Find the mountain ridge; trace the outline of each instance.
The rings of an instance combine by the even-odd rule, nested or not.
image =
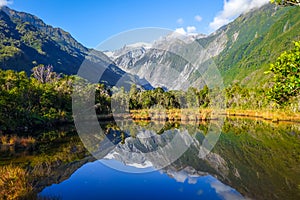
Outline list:
[[[264,71],[268,70],[270,63],[274,62],[283,51],[293,48],[293,40],[300,40],[300,36],[297,30],[300,30],[300,13],[298,7],[280,7],[272,4],[268,4],[260,8],[254,9],[241,15],[234,21],[222,27],[210,35],[197,38],[196,41],[204,48],[203,52],[194,52],[195,57],[200,56],[205,51],[209,56],[209,61],[214,65],[216,65],[222,76],[225,86],[238,82],[243,85],[250,87],[264,86],[270,76],[265,76]],[[199,70],[193,69],[187,65],[179,62],[177,56],[163,55],[158,54],[153,49],[147,50],[137,57],[132,56],[134,51],[139,51],[136,49],[131,52],[123,52],[125,54],[113,59],[117,65],[124,70],[133,74],[137,74],[142,78],[146,78],[153,86],[164,86],[170,89],[177,89],[176,82],[164,82],[163,74],[157,66],[160,64],[165,73],[171,74],[171,70],[179,70],[179,76],[183,76],[183,80],[188,80],[190,86],[202,87],[204,83],[200,81],[196,84],[194,84],[201,76],[201,70],[206,64],[206,60],[199,64]],[[176,46],[176,42],[165,42],[170,46]],[[181,48],[188,48],[188,44],[183,44],[186,46]],[[183,73],[186,69],[187,73]],[[154,63],[159,61],[161,63]]]
[[[109,86],[113,86],[117,84],[120,79],[125,79],[124,86],[128,89],[132,83],[139,85],[146,84],[146,87],[152,87],[149,83],[145,83],[145,81],[134,75],[128,74],[121,69],[109,58],[103,52],[87,48],[73,38],[71,34],[60,28],[55,28],[45,23],[37,17],[31,14],[16,11],[4,6],[0,10],[0,68],[5,70],[10,69],[17,71],[24,71],[31,75],[31,69],[39,64],[48,65],[52,65],[55,72],[62,73],[68,75],[75,75],[83,64],[88,64],[104,73],[99,81]]]
[[[27,13],[15,11],[5,7],[0,8],[0,65],[2,69],[13,69],[19,71],[24,70],[28,73],[31,73],[30,69],[38,64],[53,65],[55,71],[67,74],[76,74],[80,66],[86,58],[91,59],[97,64],[104,63],[107,68],[103,82],[109,85],[115,85],[122,76],[128,75],[127,80],[132,83],[139,82],[140,78],[146,80],[156,87],[161,87],[169,89],[186,89],[190,86],[201,87],[206,83],[201,78],[203,71],[212,64],[216,65],[222,76],[225,86],[238,82],[244,85],[252,87],[263,86],[269,78],[263,72],[267,70],[270,64],[285,50],[289,50],[293,45],[292,40],[300,40],[298,32],[300,28],[300,15],[299,8],[284,7],[284,8],[269,4],[258,9],[252,10],[240,16],[235,20],[207,36],[201,35],[193,36],[195,40],[204,50],[200,52],[195,52],[188,38],[184,39],[168,36],[155,42],[151,45],[135,45],[129,44],[122,48],[113,52],[102,52],[86,48],[74,39],[71,34],[59,28],[54,28],[35,16]],[[203,59],[196,68],[191,67],[189,62],[169,52],[162,52],[161,49],[169,49],[181,49],[191,55]]]
[[[73,37],[70,33],[58,27],[54,27],[45,23],[44,21],[36,16],[29,13],[16,11],[11,9],[6,6],[5,5],[2,9],[7,15],[11,17],[19,20],[23,22],[27,22],[43,32],[53,36],[53,39],[60,39],[55,41],[60,42],[66,43],[75,47],[79,50],[83,51],[87,51],[88,49],[74,38]]]

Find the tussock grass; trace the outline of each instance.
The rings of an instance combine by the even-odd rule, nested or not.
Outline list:
[[[217,119],[223,116],[231,117],[234,116],[258,118],[265,120],[269,120],[273,122],[285,121],[300,122],[300,113],[289,112],[278,110],[274,111],[270,110],[252,110],[232,109],[220,110],[204,109],[200,109],[197,108],[193,109],[172,109],[163,111],[156,109],[131,110],[130,112],[132,119],[137,120],[143,120],[166,121],[195,121],[197,122]]]
[[[1,135],[0,137],[0,141],[2,145],[7,145],[19,147],[28,147],[33,146],[36,142],[35,138],[31,137],[32,136],[26,137],[19,137],[15,135]]]
[[[3,199],[12,200],[25,198],[31,192],[33,188],[32,187],[29,183],[28,180],[28,172],[27,172],[23,169],[22,168],[10,165],[6,165],[8,166],[1,166],[0,169],[0,199]]]

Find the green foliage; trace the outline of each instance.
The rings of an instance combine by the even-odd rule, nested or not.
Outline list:
[[[182,91],[165,91],[159,87],[154,90],[142,91],[136,87],[137,86],[133,84],[128,95],[124,90],[119,91],[112,96],[115,102],[115,106],[125,107],[129,103],[129,109],[137,109],[160,108],[166,108],[164,109],[195,107],[193,108],[203,107],[207,107],[209,104],[209,89],[206,85],[201,89],[193,88],[189,88],[186,92]]]
[[[53,71],[68,75],[77,74],[79,68],[85,60],[90,65],[97,65],[92,57],[97,59],[95,60],[102,60],[106,63],[108,68],[105,72],[100,81],[109,85],[115,85],[117,82],[125,72],[114,65],[110,61],[102,52],[94,50],[92,51],[79,43],[68,33],[59,28],[54,28],[46,24],[37,17],[27,13],[15,11],[4,6],[0,11],[0,68],[4,70],[11,69],[17,71],[24,71],[28,74],[32,73],[31,69],[38,64],[48,64],[54,67]]]
[[[300,0],[270,0],[271,3],[275,3],[279,5],[290,6],[300,6]]]
[[[268,93],[268,97],[276,102],[280,104],[286,104],[291,97],[296,96],[300,94],[300,42],[295,42],[295,48],[290,51],[286,51],[280,55],[275,63],[270,65],[270,70],[266,73],[273,73],[273,80],[274,84]]]
[[[3,46],[0,50],[0,60],[3,60],[4,61],[10,58],[11,57],[18,56],[16,55],[20,54],[21,50],[14,46]]]
[[[111,113],[110,104],[111,106],[111,101],[110,90],[106,88],[107,87],[103,84],[96,84],[95,99],[96,109],[96,113],[99,114],[107,114]]]
[[[269,103],[265,95],[265,91],[262,89],[257,88],[255,89],[243,87],[236,83],[225,89],[225,94],[226,104],[227,108],[249,109],[258,109],[267,108]]]
[[[57,123],[70,122],[72,121],[72,100],[71,96],[73,88],[72,89],[72,84],[75,78],[79,79],[84,82],[84,80],[73,76],[59,75],[52,71],[52,67],[45,67],[42,65],[33,68],[33,75],[29,78],[25,72],[17,72],[10,70],[0,70],[0,131],[12,131],[48,125],[50,126]],[[111,101],[110,90],[106,88],[103,84],[88,84],[81,92],[83,96],[88,97],[90,96],[86,94],[92,90],[95,90],[95,109],[97,114],[107,114],[111,112],[110,107]]]
[[[12,69],[18,71],[25,71],[29,74],[31,69],[38,63],[48,64],[49,63],[55,66],[55,71],[61,72],[65,74],[76,74],[78,68],[84,59],[84,55],[88,50],[72,38],[71,35],[59,29],[47,25],[37,18],[29,14],[16,12],[7,8],[4,8],[0,10],[0,64],[2,69]],[[7,9],[7,13],[3,10]]]
[[[224,47],[225,48],[219,55],[214,58],[215,63],[219,68],[224,80],[224,83],[227,87],[235,81],[241,82],[245,85],[259,86],[258,84],[262,85],[269,80],[267,76],[263,76],[262,71],[266,71],[269,67],[269,63],[274,62],[279,55],[284,51],[292,48],[291,41],[299,41],[300,16],[299,7],[281,7],[279,8],[271,4],[263,7],[258,10],[242,15],[234,21],[226,26],[223,31],[218,31],[215,35],[209,37],[220,37],[225,35],[228,39]],[[252,76],[254,72],[255,77]]]
[[[47,124],[53,122],[70,120],[71,116],[71,85],[72,77],[64,76],[52,82],[42,83],[33,77],[28,78],[25,72],[17,72],[10,70],[4,71],[0,70],[0,130],[14,130],[26,127],[30,127]]]

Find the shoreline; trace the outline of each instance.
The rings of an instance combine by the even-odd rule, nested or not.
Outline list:
[[[167,110],[151,109],[132,110],[128,113],[120,114],[102,114],[97,116],[99,122],[105,122],[123,120],[146,121],[154,121],[161,122],[159,121],[178,122],[203,122],[212,120],[216,120],[227,117],[231,118],[235,117],[242,118],[246,118],[256,120],[261,120],[270,122],[275,123],[283,122],[300,123],[300,113],[291,113],[280,110],[268,111],[270,110],[254,110],[232,109],[219,110],[207,109],[197,109],[171,109]],[[55,120],[44,124],[40,124],[34,127],[30,126],[26,126],[18,127],[14,130],[0,130],[0,134],[5,133],[21,132],[29,134],[31,131],[36,129],[36,127],[44,127],[45,129],[53,127],[57,125],[69,125],[74,123],[74,119]],[[88,122],[89,118],[86,119]]]
[[[296,122],[300,123],[300,113],[289,113],[282,111],[253,110],[231,109],[222,110],[202,109],[173,109],[169,110],[162,111],[158,110],[131,110],[130,113],[132,120],[141,120],[174,121],[202,121],[215,120],[221,117],[238,117],[258,119],[275,122]]]

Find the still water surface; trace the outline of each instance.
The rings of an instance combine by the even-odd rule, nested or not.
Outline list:
[[[39,142],[33,149],[21,150],[1,148],[0,160],[1,166],[12,165],[20,166],[30,172],[28,180],[33,187],[36,197],[46,199],[188,199],[300,199],[300,124],[292,123],[273,123],[249,119],[236,119],[232,118],[225,120],[220,137],[212,152],[204,158],[199,157],[199,145],[209,130],[208,124],[188,124],[179,126],[175,124],[160,124],[145,122],[138,124],[142,129],[136,129],[137,124],[128,123],[122,126],[125,131],[121,131],[112,123],[102,124],[108,136],[99,140],[114,142],[115,146],[106,151],[101,160],[97,160],[87,152],[73,128],[39,133]],[[166,144],[171,140],[175,131],[180,134],[195,142],[174,162],[161,168],[162,161],[167,160],[169,155],[165,154],[159,157],[152,157],[145,153]],[[156,134],[148,140],[138,138],[139,134],[151,131]]]
[[[67,180],[59,184],[55,184],[45,189],[41,193],[42,196],[55,196],[62,199],[144,199],[186,199],[190,200],[203,199],[244,199],[237,191],[230,187],[225,185],[216,179],[209,175],[201,176],[202,177],[194,176],[188,177],[187,173],[183,171],[176,174],[177,177],[172,177],[164,173],[158,171],[154,172],[138,174],[133,174],[121,172],[110,168],[97,161],[85,165],[78,170]]]

